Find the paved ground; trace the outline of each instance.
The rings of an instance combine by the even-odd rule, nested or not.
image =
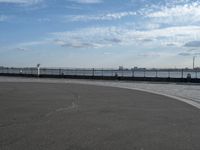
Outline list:
[[[200,137],[200,110],[194,107],[182,102],[163,96],[132,90],[108,87],[101,87],[89,85],[72,84],[28,83],[12,83],[0,82],[0,149],[3,150],[129,150],[200,150],[200,145],[199,141]]]
[[[128,81],[124,81],[110,80],[111,81],[103,80],[91,80],[71,79],[64,79],[44,78],[33,78],[13,77],[0,77],[0,82],[30,82],[49,83],[72,83],[94,85],[124,88],[131,89],[137,89],[146,91],[153,92],[170,96],[182,99],[182,101],[184,101],[200,109],[200,84],[182,83],[175,83],[163,82],[165,83],[155,82]]]

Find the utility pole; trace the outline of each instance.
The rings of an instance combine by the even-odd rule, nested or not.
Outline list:
[[[37,64],[37,74],[39,78],[40,75],[40,64]]]
[[[193,56],[193,70],[195,67],[195,60],[196,56]]]

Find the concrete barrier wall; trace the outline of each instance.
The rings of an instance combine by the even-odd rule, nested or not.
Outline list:
[[[75,79],[85,79],[106,80],[116,80],[133,81],[143,81],[160,82],[187,82],[196,83],[200,83],[200,79],[198,78],[169,78],[151,77],[127,77],[109,76],[94,76],[88,75],[90,76],[84,75],[53,75],[41,74],[39,77],[40,78],[58,78]],[[11,73],[0,73],[0,76],[4,76],[21,77],[36,77],[38,78],[38,76],[34,74],[21,74],[15,73],[17,74]]]

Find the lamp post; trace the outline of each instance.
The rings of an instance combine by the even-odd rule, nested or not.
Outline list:
[[[39,78],[40,75],[40,64],[37,64],[37,74]]]
[[[195,67],[195,60],[196,56],[193,56],[193,70]]]

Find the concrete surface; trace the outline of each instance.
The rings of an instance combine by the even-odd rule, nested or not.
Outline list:
[[[0,82],[0,149],[3,150],[130,150],[200,150],[200,110],[187,104],[164,96],[132,90],[118,88],[76,84],[68,83],[64,84],[52,83],[28,83],[18,82],[12,83]]]
[[[200,109],[200,84],[196,84],[186,83],[182,84],[178,83],[174,83],[162,82],[164,83],[158,82],[145,82],[121,81],[115,80],[117,81],[99,80],[93,80],[67,79],[63,79],[43,78],[36,78],[16,77],[7,77],[3,76],[5,77],[0,77],[0,82],[20,82],[49,83],[60,83],[64,84],[69,83],[81,84],[92,85],[104,86],[113,87],[117,87],[121,88],[137,90],[154,93],[154,94],[158,94],[170,97],[174,99],[182,101],[187,103]]]

